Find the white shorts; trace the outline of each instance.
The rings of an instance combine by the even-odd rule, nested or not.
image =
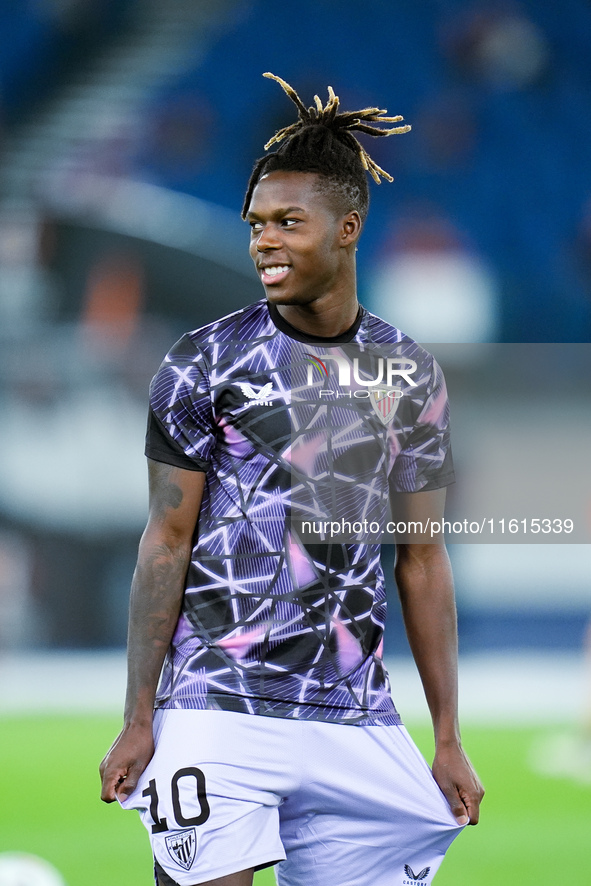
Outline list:
[[[165,710],[155,713],[156,752],[134,791],[121,805],[138,810],[150,836],[155,861],[165,873],[160,879],[181,886],[192,886],[245,869],[265,867],[278,861],[277,878],[281,886],[429,886],[450,844],[461,830],[423,758],[403,726],[357,726],[290,720],[222,711]]]

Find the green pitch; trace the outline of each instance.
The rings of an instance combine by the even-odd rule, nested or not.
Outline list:
[[[147,839],[137,816],[99,802],[97,764],[118,730],[118,718],[99,716],[42,717],[7,717],[0,720],[0,851],[25,850],[49,859],[63,874],[69,886],[149,886],[153,881]],[[533,743],[561,731],[559,727],[512,729],[465,728],[464,741],[487,789],[480,827],[468,829],[451,848],[436,881],[437,886],[499,886],[551,886],[564,882],[591,883],[591,786],[535,775],[527,765]],[[428,759],[432,755],[428,728],[410,729]],[[271,886],[275,881],[271,870],[257,874],[256,886]]]

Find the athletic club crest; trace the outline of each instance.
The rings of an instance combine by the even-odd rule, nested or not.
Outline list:
[[[395,414],[402,395],[401,389],[392,387],[393,388],[381,388],[377,390],[370,391],[370,402],[375,413],[384,425],[388,425],[392,420]]]
[[[197,837],[195,828],[190,828],[192,829],[175,832],[165,838],[166,847],[173,861],[188,871],[191,867],[195,859],[197,844]]]

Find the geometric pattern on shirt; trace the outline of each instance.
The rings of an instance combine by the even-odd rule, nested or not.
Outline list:
[[[309,386],[307,354],[337,354],[336,347],[300,343],[274,326],[265,300],[184,336],[169,352],[151,385],[150,408],[167,432],[171,454],[207,467],[206,483],[181,613],[164,670],[156,704],[163,707],[218,708],[274,716],[352,723],[399,723],[382,660],[382,639],[386,610],[385,590],[377,543],[304,543],[293,530],[292,507],[309,508],[323,514],[336,494],[343,513],[384,515],[390,488],[409,492],[450,482],[443,465],[449,444],[449,414],[443,376],[433,357],[393,327],[365,311],[353,343],[338,345],[338,354],[365,353],[370,359],[382,348],[396,348],[417,363],[416,384],[403,398],[390,424],[381,422],[370,403],[323,402],[316,395],[326,380],[317,375]]]

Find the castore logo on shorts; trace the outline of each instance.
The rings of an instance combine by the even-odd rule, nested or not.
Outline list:
[[[430,867],[426,867],[418,873],[416,875],[412,868],[408,864],[404,864],[404,869],[406,876],[410,879],[403,879],[403,886],[415,886],[416,883],[425,880],[430,871]]]

